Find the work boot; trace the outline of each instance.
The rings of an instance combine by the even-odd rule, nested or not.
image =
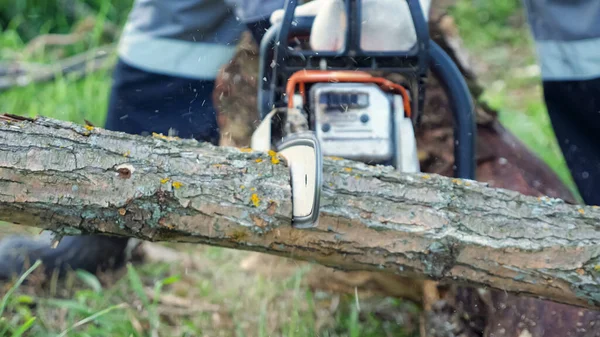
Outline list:
[[[40,258],[42,265],[38,268],[43,268],[45,276],[50,277],[54,272],[58,272],[59,277],[64,276],[67,271],[81,269],[95,274],[98,270],[108,270],[122,266],[125,260],[128,238],[95,235],[63,237],[56,248],[52,248],[52,237],[51,232],[43,232],[39,237],[13,236],[6,237],[0,241],[0,280],[5,281],[19,276]]]

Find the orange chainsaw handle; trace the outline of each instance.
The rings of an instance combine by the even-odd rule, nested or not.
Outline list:
[[[334,71],[312,70],[300,70],[292,75],[287,82],[286,91],[288,98],[288,108],[294,108],[293,100],[294,92],[297,85],[299,85],[301,94],[304,99],[305,95],[305,83],[326,82],[348,82],[375,83],[387,91],[395,91],[399,93],[403,96],[403,100],[404,110],[409,118],[411,115],[411,108],[408,93],[404,87],[386,79],[379,77],[375,77],[366,72],[358,71]]]

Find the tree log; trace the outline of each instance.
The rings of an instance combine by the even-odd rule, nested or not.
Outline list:
[[[600,271],[600,234],[598,224],[600,208],[571,205],[559,199],[526,196],[514,191],[491,188],[484,183],[449,178],[433,174],[401,174],[391,168],[329,158],[324,161],[324,179],[319,226],[311,231],[291,228],[291,190],[288,170],[283,159],[274,154],[260,153],[155,135],[142,137],[43,118],[33,120],[4,117],[0,123],[0,220],[48,229],[64,235],[99,233],[136,237],[148,241],[190,242],[255,251],[309,261],[346,270],[370,270],[494,288],[588,308],[600,308],[600,286],[597,281]]]

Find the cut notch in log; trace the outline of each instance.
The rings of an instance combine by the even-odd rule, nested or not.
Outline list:
[[[43,118],[31,121],[5,118],[0,123],[0,220],[54,230],[63,235],[101,233],[129,236],[151,241],[195,242],[217,246],[256,251],[310,261],[345,270],[373,270],[495,288],[590,308],[600,308],[600,233],[598,225],[600,208],[570,205],[558,199],[528,197],[513,191],[489,188],[483,183],[425,174],[406,174],[395,172],[391,167],[371,166],[346,160],[326,159],[324,163],[324,180],[319,227],[311,231],[291,228],[291,190],[288,171],[283,161],[277,162],[276,155],[215,146],[161,136],[143,137]]]

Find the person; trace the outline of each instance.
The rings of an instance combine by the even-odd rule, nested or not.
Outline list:
[[[527,18],[535,43],[538,60],[540,66],[544,101],[557,140],[573,179],[585,204],[590,205],[600,205],[600,129],[600,1],[594,0],[561,1],[541,0],[523,0]]]
[[[181,138],[192,138],[217,145],[219,138],[219,133],[212,93],[217,75],[221,67],[231,60],[235,53],[237,42],[245,30],[249,30],[258,43],[270,25],[269,18],[272,12],[283,7],[285,0],[135,0],[119,41],[117,61],[112,76],[112,83],[105,125],[106,129],[134,134],[147,135],[154,132],[165,134],[174,133]],[[91,272],[118,267],[125,261],[128,238],[97,235],[71,236],[64,237],[56,248],[51,248],[52,236],[49,231],[37,237],[15,235],[4,238],[0,243],[0,280],[7,280],[24,272],[24,268],[40,259],[44,270],[48,276],[56,270],[61,276],[70,269],[82,269]]]
[[[106,128],[136,134],[156,132],[166,134],[172,127],[179,137],[193,137],[201,141],[218,142],[218,130],[211,95],[218,69],[233,56],[236,42],[243,30],[249,28],[258,42],[268,27],[270,14],[283,6],[284,0],[258,0],[254,1],[214,0],[136,0],[120,42],[119,58],[114,72]],[[535,43],[542,74],[544,98],[556,137],[585,204],[600,205],[600,139],[594,136],[600,131],[600,2],[596,0],[580,0],[567,3],[545,0],[523,0]],[[128,239],[102,236],[77,236],[64,238],[56,249],[50,249],[49,235],[45,235],[39,241],[22,237],[11,238],[0,242],[0,278],[22,271],[24,256],[31,260],[41,258],[48,271],[57,268],[62,271],[68,267],[95,271],[97,267],[106,268],[122,263]]]

